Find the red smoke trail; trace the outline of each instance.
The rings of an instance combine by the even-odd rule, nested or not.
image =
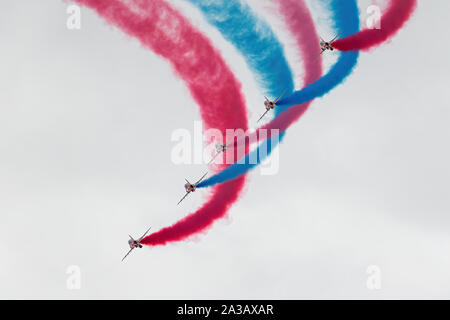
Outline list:
[[[301,54],[304,65],[305,72],[304,77],[304,83],[311,83],[319,79],[322,73],[321,61],[318,59],[314,61],[317,57],[317,52],[320,52],[319,37],[316,30],[314,22],[306,5],[303,0],[278,0],[279,8],[280,13],[283,15],[284,20],[287,25],[289,30],[294,37],[299,50]]]
[[[110,23],[118,27],[129,35],[139,39],[141,43],[163,57],[169,60],[178,74],[185,82],[194,98],[200,107],[200,112],[206,128],[218,128],[224,135],[226,128],[234,129],[241,128],[247,131],[247,123],[246,110],[240,85],[218,52],[213,47],[209,40],[199,32],[183,17],[175,10],[167,4],[160,0],[142,0],[136,1],[137,7],[130,7],[117,0],[76,0],[76,2],[91,8]],[[205,231],[216,220],[223,217],[231,206],[237,199],[245,183],[245,176],[213,188],[210,199],[197,211],[187,216],[174,224],[144,238],[142,243],[148,245],[163,245],[170,242],[183,240],[197,233]]]
[[[333,47],[339,50],[344,51],[367,50],[379,45],[393,37],[409,19],[413,13],[417,5],[416,0],[391,0],[387,9],[381,18],[380,25],[381,29],[365,29],[353,35],[337,40],[333,43]]]

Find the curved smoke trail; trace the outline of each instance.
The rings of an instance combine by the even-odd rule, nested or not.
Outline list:
[[[186,0],[195,6],[200,9],[208,22],[219,30],[225,39],[229,41],[242,55],[258,83],[265,93],[272,96],[277,96],[286,89],[289,93],[294,89],[293,77],[287,61],[285,57],[283,47],[269,25],[255,14],[248,4],[240,0]]]
[[[358,52],[346,52],[340,54],[339,59],[329,72],[316,81],[282,99],[277,104],[276,113],[277,117],[268,125],[263,128],[273,128],[275,123],[284,130],[292,123],[291,112],[298,108],[304,113],[305,109],[305,103],[319,97],[323,96],[340,84],[350,75],[356,65],[359,54]],[[335,28],[340,31],[346,36],[356,33],[359,29],[359,11],[355,0],[326,0],[332,11]],[[255,167],[264,160],[266,153],[261,153],[259,148],[246,156],[244,161],[239,161],[204,181],[197,186],[200,188],[208,187],[235,179],[244,174]],[[270,140],[266,140],[260,147],[262,149],[266,148],[269,155],[273,147]],[[292,6],[294,2],[288,2]],[[252,160],[257,159],[256,163]]]
[[[377,46],[392,38],[403,26],[409,19],[412,15],[417,5],[417,0],[391,0],[387,9],[380,19],[380,29],[366,29],[347,37],[338,39],[333,43],[333,47],[341,51],[368,50]]]
[[[186,82],[191,94],[200,106],[201,115],[206,127],[211,127],[219,129],[224,133],[226,128],[233,127],[247,129],[246,111],[240,85],[227,66],[218,52],[214,49],[209,40],[193,28],[191,24],[175,10],[165,3],[159,0],[139,0],[134,7],[130,7],[118,0],[75,0],[79,3],[93,9],[109,23],[118,27],[129,35],[138,39],[142,44],[170,61],[177,73]],[[244,177],[214,188],[210,198],[200,209],[171,226],[149,235],[141,243],[149,245],[160,245],[172,241],[178,241],[205,230],[212,225],[215,220],[224,216],[232,204],[237,200],[245,181]],[[222,114],[216,111],[222,109]]]

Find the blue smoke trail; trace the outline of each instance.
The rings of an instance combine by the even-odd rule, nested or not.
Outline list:
[[[289,107],[293,105],[299,105],[315,98],[323,96],[338,85],[342,83],[351,73],[356,65],[359,54],[358,52],[341,52],[338,60],[328,73],[312,84],[309,85],[303,89],[295,92],[279,101],[276,116],[277,116]],[[266,140],[256,150],[245,156],[245,162],[240,161],[234,164],[215,175],[205,180],[198,185],[199,188],[208,187],[234,179],[238,177],[257,166],[264,158],[260,156],[260,148],[267,148],[267,155],[269,155],[274,146],[272,140]],[[359,31],[359,11],[355,0],[326,0],[332,11],[336,29],[342,32],[344,37]],[[249,159],[255,159],[255,152],[257,160],[255,163]],[[241,20],[241,18],[235,16],[235,19]],[[245,45],[250,47],[250,42]],[[190,0],[196,2],[202,0]],[[268,70],[269,73],[274,70]],[[223,32],[227,30],[219,30]],[[231,38],[225,36],[227,39]],[[251,59],[255,57],[248,57]]]
[[[283,47],[268,24],[254,13],[247,3],[240,0],[187,0],[201,10],[207,21],[221,32],[225,39],[232,43],[242,55],[253,74],[258,84],[266,94],[275,97],[280,95],[286,89],[288,94],[293,91],[294,87],[293,76],[285,57]]]

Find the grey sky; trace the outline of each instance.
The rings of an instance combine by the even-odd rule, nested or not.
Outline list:
[[[392,42],[369,53],[362,53],[357,69],[344,84],[322,99],[315,101],[307,114],[289,130],[280,150],[280,172],[273,176],[260,176],[258,169],[249,176],[245,192],[229,213],[228,218],[218,222],[207,233],[189,241],[150,249],[135,250],[125,263],[119,262],[127,250],[127,234],[138,236],[150,225],[157,229],[167,226],[199,207],[208,193],[207,189],[191,196],[180,207],[175,204],[183,194],[183,177],[194,178],[205,170],[201,165],[177,166],[170,161],[171,133],[178,128],[193,129],[194,121],[200,119],[198,109],[181,80],[177,78],[168,63],[106,23],[91,11],[82,8],[82,30],[71,31],[66,28],[68,2],[9,0],[0,3],[0,35],[3,40],[0,81],[0,248],[2,255],[0,266],[0,298],[274,298],[450,298],[450,238],[449,149],[450,93],[448,89],[448,41],[443,41],[447,24],[442,13],[450,9],[446,0],[421,1],[414,17]],[[172,1],[214,41],[243,85],[251,123],[255,123],[262,110],[262,96],[243,60],[218,32],[208,26],[197,11],[180,0]],[[270,2],[251,0],[251,5],[268,19],[287,46],[286,52],[299,80],[302,64]],[[71,265],[80,266],[82,274],[81,290],[67,290],[66,285],[66,268]],[[366,268],[372,264],[381,267],[382,290],[368,290]],[[320,32],[333,33],[317,9],[314,13]],[[361,8],[371,2],[360,0]],[[327,56],[327,66],[334,59]]]

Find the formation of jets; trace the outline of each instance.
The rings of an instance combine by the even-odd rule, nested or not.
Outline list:
[[[328,50],[330,51],[334,51],[333,42],[337,40],[337,39],[341,33],[339,33],[331,40],[327,42],[321,38],[320,39],[320,45],[321,51],[317,58],[321,56],[324,52]],[[266,110],[263,115],[259,118],[257,122],[258,122],[264,118],[267,113],[271,110],[275,108],[276,104],[281,97],[283,96],[286,91],[286,89],[278,98],[273,101],[269,100],[265,95],[265,99],[266,99],[264,103]]]
[[[184,186],[186,193],[177,204],[178,205],[191,193],[196,191],[198,185],[206,176],[208,173],[207,171],[198,181],[193,184],[186,179],[186,183]],[[150,229],[150,227],[140,238],[136,239],[130,236],[130,240],[128,240],[128,244],[130,248],[127,254],[123,257],[122,261],[136,248],[142,248],[141,240],[146,236]],[[267,113],[275,108],[276,104],[281,98],[285,94],[286,89],[280,96],[273,101],[269,100],[265,95],[265,99],[264,103],[266,110],[263,115],[259,118],[257,122],[263,119]],[[213,157],[209,162],[208,165],[212,163],[217,156],[221,154],[226,152],[230,144],[234,141],[234,137],[229,141],[224,144],[216,144],[216,153]],[[325,41],[321,38],[320,44],[321,52],[318,57],[323,54],[326,50],[335,51],[332,45],[335,40],[339,37],[340,33],[330,41]]]

